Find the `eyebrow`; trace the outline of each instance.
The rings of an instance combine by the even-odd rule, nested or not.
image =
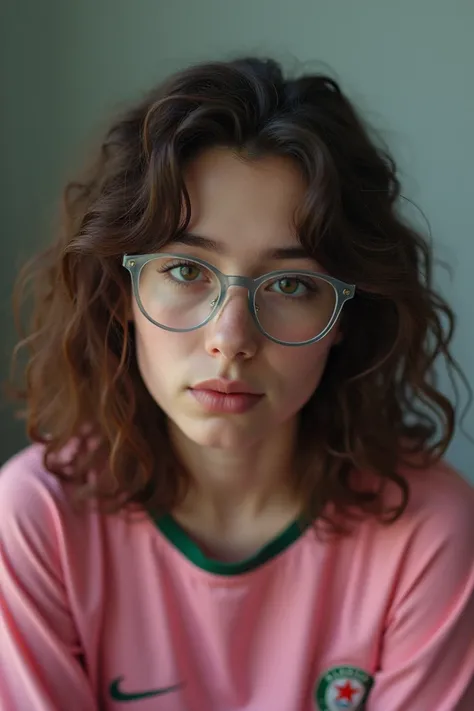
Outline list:
[[[171,241],[174,243],[203,248],[207,250],[222,254],[226,251],[224,245],[209,238],[205,237],[189,232],[184,232]],[[271,249],[265,256],[271,259],[277,260],[288,259],[300,259],[304,258],[309,259],[310,257],[305,249],[301,246],[289,246]]]

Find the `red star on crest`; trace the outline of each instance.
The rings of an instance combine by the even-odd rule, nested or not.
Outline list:
[[[336,700],[347,700],[351,703],[354,695],[358,692],[357,688],[352,687],[351,682],[347,680],[343,686],[336,686],[339,695]]]

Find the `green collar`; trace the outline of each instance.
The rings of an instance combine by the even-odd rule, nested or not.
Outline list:
[[[237,562],[224,562],[207,557],[181,526],[175,520],[169,513],[159,517],[153,515],[153,520],[160,531],[188,560],[201,569],[214,574],[226,576],[240,575],[256,569],[281,553],[302,536],[309,524],[298,519],[294,521],[284,530],[251,557]]]

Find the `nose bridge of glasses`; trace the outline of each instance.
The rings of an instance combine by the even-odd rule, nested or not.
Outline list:
[[[235,275],[226,275],[225,277],[226,287],[235,286],[241,287],[246,289],[250,292],[253,290],[254,282],[253,278]]]
[[[247,292],[248,305],[251,310],[251,304],[253,300],[253,295],[256,287],[254,278],[235,275],[229,275],[221,274],[220,278],[221,284],[221,292],[220,297],[215,299],[212,303],[213,306],[218,306],[220,312],[229,302],[234,300],[229,292],[229,287],[239,287],[245,289]]]
[[[245,289],[247,292],[249,301],[251,301],[256,287],[255,280],[250,277],[235,275],[222,275],[221,281],[222,289],[222,297],[226,297],[226,302],[229,295],[227,290],[231,287],[239,287]]]

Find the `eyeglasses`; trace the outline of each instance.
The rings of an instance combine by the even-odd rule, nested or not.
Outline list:
[[[248,303],[250,312],[259,330],[271,340],[282,345],[299,346],[317,342],[326,336],[337,321],[345,302],[354,297],[355,286],[327,275],[305,270],[280,270],[271,272],[254,279],[249,277],[225,275],[208,262],[187,255],[171,253],[157,253],[142,255],[123,255],[123,266],[130,272],[134,296],[141,311],[150,322],[163,329],[176,332],[188,332],[204,326],[216,315],[225,301],[229,287],[244,287],[248,292]]]

